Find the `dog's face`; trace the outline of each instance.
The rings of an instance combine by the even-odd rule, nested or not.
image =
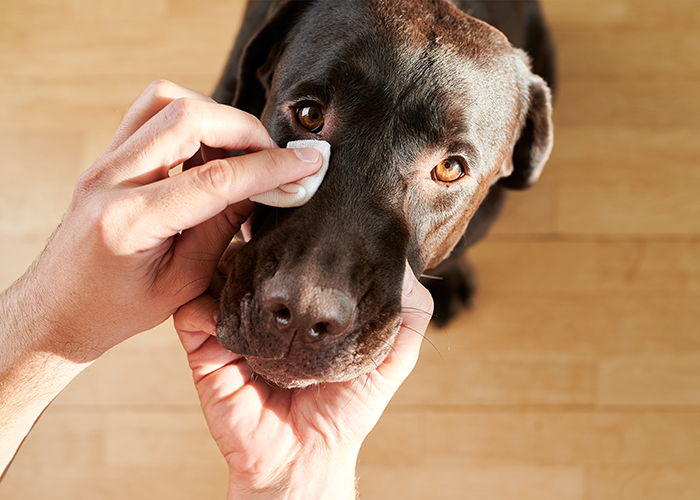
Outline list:
[[[226,348],[246,356],[253,370],[282,387],[299,387],[321,382],[347,381],[374,369],[390,351],[401,321],[401,288],[406,259],[417,274],[440,263],[455,246],[490,187],[501,178],[519,174],[529,183],[537,177],[551,146],[549,94],[545,84],[530,73],[523,53],[512,48],[503,35],[443,1],[288,2],[270,23],[290,23],[282,36],[256,66],[254,82],[240,76],[237,105],[264,89],[265,105],[262,120],[278,144],[300,139],[324,139],[332,145],[330,167],[321,188],[309,203],[297,209],[257,208],[252,221],[252,240],[233,256],[231,273],[222,296],[217,338]],[[516,147],[525,127],[535,131],[525,146],[527,161],[518,163]]]

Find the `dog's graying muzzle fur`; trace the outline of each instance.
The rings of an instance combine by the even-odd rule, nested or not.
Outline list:
[[[258,115],[278,144],[305,139],[323,139],[331,144],[333,152],[326,177],[315,196],[303,207],[292,209],[258,206],[251,220],[252,239],[232,257],[230,276],[222,294],[217,334],[222,346],[245,356],[255,372],[277,385],[287,388],[351,380],[377,367],[391,350],[402,319],[401,292],[406,259],[416,275],[427,270],[444,279],[428,283],[436,302],[436,315],[443,323],[469,302],[474,288],[461,251],[482,237],[500,209],[506,189],[522,189],[532,184],[539,176],[552,147],[551,96],[549,85],[553,84],[553,50],[536,2],[466,2],[441,0],[251,1],[241,33],[214,98]]]

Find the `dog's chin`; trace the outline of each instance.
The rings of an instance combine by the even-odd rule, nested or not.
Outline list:
[[[321,373],[313,374],[300,372],[297,367],[285,360],[268,360],[250,356],[245,357],[253,372],[260,376],[269,384],[273,386],[285,389],[290,389],[303,388],[322,384],[347,382],[355,379],[371,370],[358,366],[348,367],[339,373]]]

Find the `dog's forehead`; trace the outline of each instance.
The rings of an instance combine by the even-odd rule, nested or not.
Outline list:
[[[303,96],[316,97],[328,104],[335,99],[347,111],[356,111],[361,115],[353,117],[355,128],[362,117],[376,129],[379,123],[392,130],[393,147],[401,144],[401,151],[408,152],[406,137],[415,144],[415,153],[427,144],[438,145],[448,152],[492,154],[494,143],[509,143],[508,136],[517,126],[521,102],[519,85],[513,71],[513,50],[505,37],[495,29],[465,14],[447,1],[408,0],[368,0],[363,2],[325,2],[302,17],[288,37],[289,46],[296,49],[286,51],[289,58],[283,66],[278,87],[291,99]],[[483,157],[484,164],[493,164],[494,158]]]

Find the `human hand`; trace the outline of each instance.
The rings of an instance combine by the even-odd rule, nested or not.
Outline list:
[[[252,116],[169,82],[161,81],[152,83],[130,108],[111,142],[89,170],[81,174],[65,219],[46,250],[32,270],[32,288],[26,293],[41,304],[56,343],[51,349],[67,351],[59,354],[82,361],[91,361],[121,341],[161,323],[181,306],[206,291],[222,252],[255,206],[247,198],[315,173],[321,165],[321,156],[314,150],[304,150],[312,161],[304,163],[293,151],[277,148],[260,122]],[[170,170],[193,157],[201,158],[195,167],[169,178]],[[247,152],[246,156],[229,158],[227,150]]]
[[[222,348],[215,337],[215,319],[219,304],[214,298],[204,295],[182,307],[174,316],[175,326],[186,351],[204,413],[211,432],[229,467],[230,479],[229,498],[292,499],[354,499],[354,474],[357,455],[363,441],[377,422],[391,398],[416,364],[422,339],[432,314],[433,304],[431,296],[413,275],[408,266],[404,281],[403,306],[403,322],[392,351],[385,361],[366,377],[349,382],[292,390],[274,388],[253,374],[244,358]]]
[[[0,296],[0,444],[0,470],[4,470],[37,418],[61,390],[89,364],[113,346],[164,321],[181,306],[206,291],[222,252],[255,206],[247,198],[316,173],[323,162],[317,150],[282,150],[277,148],[259,121],[250,115],[168,82],[154,82],[132,105],[106,149],[78,181],[66,216],[43,253],[22,278]],[[170,178],[170,170],[185,161],[191,169]],[[244,157],[229,158],[228,150],[249,152]]]

